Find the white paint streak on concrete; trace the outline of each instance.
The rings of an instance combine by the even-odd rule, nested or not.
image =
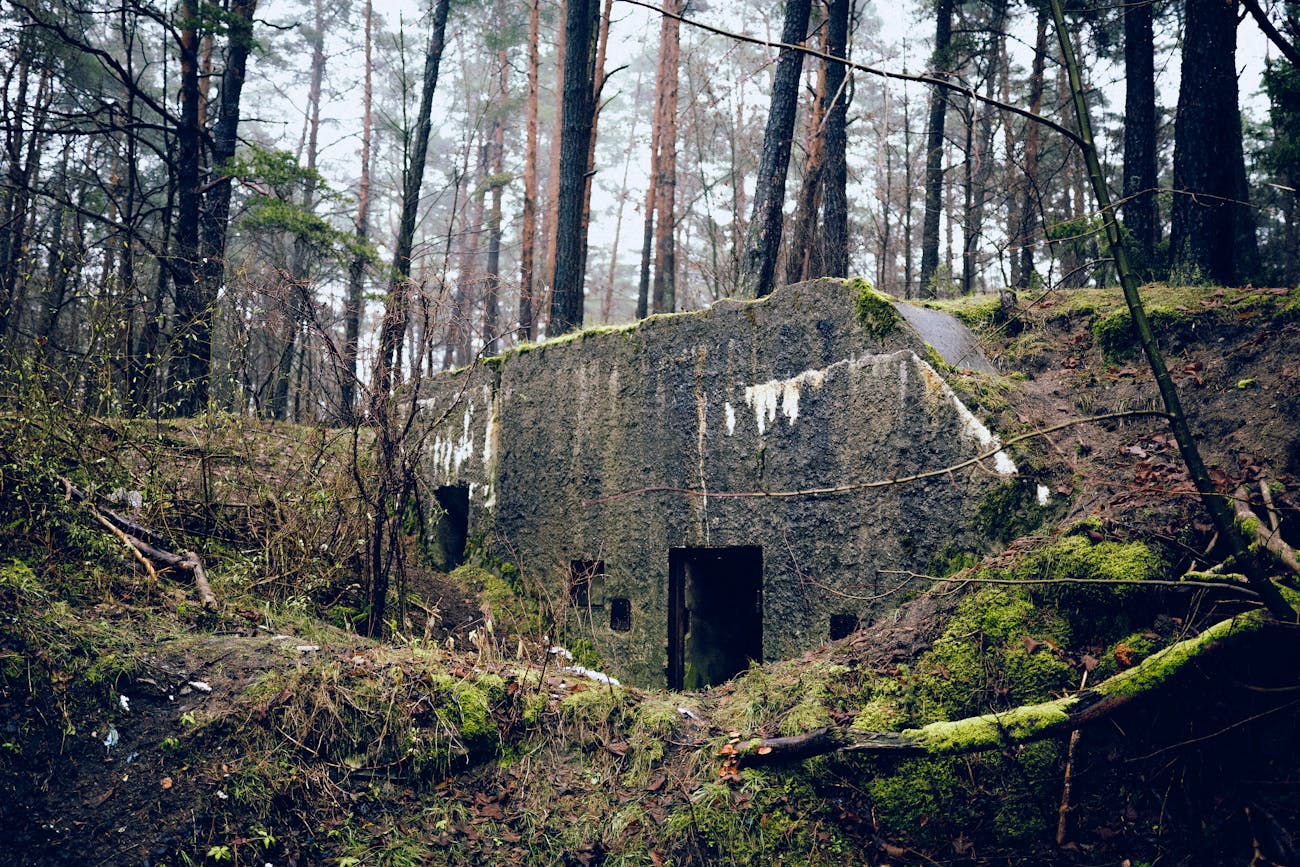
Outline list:
[[[732,436],[734,433],[736,419],[734,406],[729,401],[724,403],[724,410],[726,433],[727,436]]]
[[[474,449],[474,439],[471,429],[474,403],[468,402],[463,417],[462,434],[458,440],[439,434],[435,438],[432,450],[434,465],[441,468],[444,478],[449,480],[458,473],[462,464],[472,456]]]
[[[1018,473],[1017,467],[1008,455],[1000,449],[1000,441],[992,433],[969,409],[952,390],[939,374],[925,361],[912,353],[913,362],[924,378],[928,389],[941,400],[949,401],[956,412],[961,425],[961,435],[968,441],[972,441],[984,451],[995,448],[999,449],[994,456],[994,468],[999,475],[1014,475]]]
[[[759,434],[764,435],[769,424],[776,420],[778,406],[790,426],[798,419],[801,392],[806,386],[817,390],[825,384],[827,369],[806,370],[791,379],[773,380],[761,384],[745,387],[745,401],[754,411]]]

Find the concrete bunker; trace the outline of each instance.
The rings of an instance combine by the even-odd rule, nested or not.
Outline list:
[[[703,311],[653,317],[618,329],[596,329],[509,351],[487,363],[422,381],[419,413],[442,422],[426,438],[421,462],[427,487],[468,493],[468,534],[493,555],[518,563],[529,588],[557,602],[570,631],[559,640],[586,641],[609,673],[641,686],[697,686],[720,681],[755,661],[792,657],[887,613],[926,582],[896,576],[929,573],[991,545],[977,529],[980,506],[1017,479],[1015,465],[986,426],[965,406],[929,360],[951,345],[967,360],[945,359],[971,368],[973,337],[945,314],[916,316],[856,281],[822,280],[783,288],[759,301],[724,300]]]

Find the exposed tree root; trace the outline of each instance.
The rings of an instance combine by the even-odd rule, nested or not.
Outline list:
[[[159,535],[111,510],[101,510],[78,488],[67,479],[60,477],[65,489],[65,497],[68,501],[81,503],[97,521],[124,544],[131,552],[133,557],[142,564],[154,582],[159,578],[154,563],[189,573],[205,609],[216,609],[217,601],[209,583],[199,555],[193,551],[187,551],[182,555],[172,553],[152,543],[160,539]]]
[[[898,755],[954,755],[997,749],[1071,732],[1107,716],[1133,699],[1162,687],[1175,674],[1222,643],[1257,631],[1270,622],[1266,611],[1256,610],[1212,625],[1196,637],[1175,643],[1156,653],[1134,667],[1075,694],[1047,702],[959,720],[935,722],[922,727],[895,732],[863,732],[847,728],[829,727],[793,737],[757,738],[735,744],[735,762],[741,766],[784,763],[835,752],[874,752]]]

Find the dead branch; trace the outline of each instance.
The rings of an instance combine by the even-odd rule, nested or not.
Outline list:
[[[205,609],[216,609],[217,601],[208,581],[201,559],[195,551],[186,551],[183,556],[173,553],[144,540],[140,536],[155,540],[160,538],[157,534],[109,510],[101,510],[78,488],[65,478],[59,477],[65,489],[65,500],[81,503],[97,521],[124,544],[131,552],[133,557],[144,566],[153,581],[158,581],[158,573],[152,563],[157,562],[169,568],[189,573]]]
[[[1175,643],[1096,686],[1056,700],[954,721],[942,721],[899,732],[863,732],[844,727],[829,727],[793,737],[753,738],[735,745],[736,764],[743,766],[784,763],[835,752],[872,752],[906,756],[925,755],[957,755],[1003,748],[1068,733],[1105,718],[1137,697],[1157,691],[1184,668],[1224,643],[1257,631],[1270,622],[1266,611],[1256,610],[1212,625],[1198,636]]]
[[[1248,489],[1243,485],[1236,490],[1234,497],[1234,510],[1238,525],[1245,534],[1272,554],[1294,574],[1300,575],[1300,558],[1295,550],[1284,540],[1276,529],[1267,529],[1250,506]]]

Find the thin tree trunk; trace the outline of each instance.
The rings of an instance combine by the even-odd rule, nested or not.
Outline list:
[[[1020,259],[1018,288],[1029,288],[1034,276],[1034,251],[1037,217],[1041,209],[1039,202],[1039,152],[1040,132],[1038,124],[1028,122],[1025,133],[1024,180],[1023,192],[1018,211],[1020,219],[1018,237]],[[1037,21],[1034,59],[1031,66],[1030,91],[1030,111],[1037,115],[1042,110],[1045,66],[1047,50],[1047,26],[1049,12],[1045,9],[1040,9]]]
[[[196,415],[206,408],[209,396],[210,342],[210,304],[203,291],[204,283],[200,274],[199,227],[200,211],[199,174],[200,151],[197,7],[194,0],[182,0],[181,13],[183,20],[179,45],[181,114],[177,134],[177,156],[173,167],[177,197],[175,240],[171,266],[175,295],[176,326],[173,333],[169,390],[174,412],[182,416]]]
[[[757,297],[767,296],[774,289],[776,262],[781,242],[785,186],[798,101],[798,91],[803,54],[795,49],[780,49],[757,181],[753,213],[747,233],[743,273],[744,291]],[[806,38],[811,0],[788,0],[781,38],[783,44],[798,45]]]
[[[342,354],[342,370],[340,374],[340,421],[350,426],[356,419],[356,386],[359,381],[359,347],[360,325],[364,294],[364,278],[367,260],[360,251],[369,245],[369,217],[371,174],[373,75],[372,39],[373,11],[373,0],[366,0],[364,14],[364,71],[360,178],[359,176],[355,233],[358,250],[350,262],[348,288],[344,303],[344,342]]]
[[[818,66],[810,100],[811,105],[806,130],[804,147],[805,155],[802,177],[794,212],[790,222],[790,234],[785,272],[785,282],[790,285],[815,276],[820,269],[820,245],[813,241],[821,196],[825,140],[828,78],[827,73],[828,62],[823,60]],[[823,31],[822,51],[829,51],[827,31]]]
[[[606,290],[601,309],[601,321],[607,323],[611,321],[616,280],[618,253],[625,207],[628,196],[628,182],[633,149],[639,124],[642,93],[642,79],[639,74],[633,100],[633,119],[631,132],[624,152],[624,168],[616,212],[615,225]]]
[[[662,105],[661,131],[658,139],[659,156],[656,162],[655,205],[658,221],[655,233],[655,272],[653,288],[653,311],[671,313],[676,311],[675,199],[677,166],[677,121],[680,54],[680,24],[675,15],[680,15],[684,8],[684,0],[668,0],[661,23],[659,71],[657,89]]]
[[[652,276],[655,212],[656,205],[660,140],[663,122],[662,115],[662,105],[657,86],[652,118],[649,179],[644,210],[643,241],[641,251],[636,318],[643,319],[650,313],[650,289]]]
[[[270,415],[277,420],[285,420],[288,414],[291,371],[298,352],[299,338],[310,316],[311,296],[311,246],[303,236],[294,238],[286,291],[285,326],[284,346],[281,352],[272,397]],[[310,213],[315,206],[316,183],[314,176],[318,155],[321,93],[326,61],[324,50],[324,16],[322,0],[314,0],[314,14],[313,29],[306,34],[312,50],[310,67],[306,117],[305,156],[307,173],[303,183],[301,206],[304,212]]]
[[[372,398],[379,410],[387,400],[388,394],[394,383],[398,349],[404,340],[409,312],[409,287],[414,233],[432,123],[432,100],[437,85],[440,63],[445,45],[445,33],[450,0],[437,0],[425,59],[421,97],[412,152],[404,169],[400,220],[395,244],[393,265],[381,327]],[[375,416],[386,417],[386,413],[378,411]]]
[[[928,297],[933,296],[932,282],[939,265],[940,223],[943,199],[943,181],[944,131],[948,100],[948,89],[937,85],[931,91],[927,138],[925,192],[925,204],[922,233],[922,256],[920,276],[921,292]],[[951,35],[954,0],[938,0],[936,15],[936,33],[931,74],[945,81],[953,65]]]
[[[488,219],[488,245],[485,275],[485,305],[483,327],[484,353],[490,355],[494,353],[497,339],[500,280],[500,266],[502,203],[503,189],[505,185],[504,172],[505,123],[504,114],[509,96],[509,68],[507,51],[503,48],[498,51],[499,85],[499,104],[494,116],[490,145],[491,149],[489,186],[492,199]],[[504,10],[498,2],[498,18],[504,27]]]
[[[540,0],[529,0],[528,73],[526,119],[526,147],[524,177],[524,191],[521,236],[519,321],[522,340],[533,340],[535,311],[534,298],[534,263],[537,228],[537,192],[539,65]]]

